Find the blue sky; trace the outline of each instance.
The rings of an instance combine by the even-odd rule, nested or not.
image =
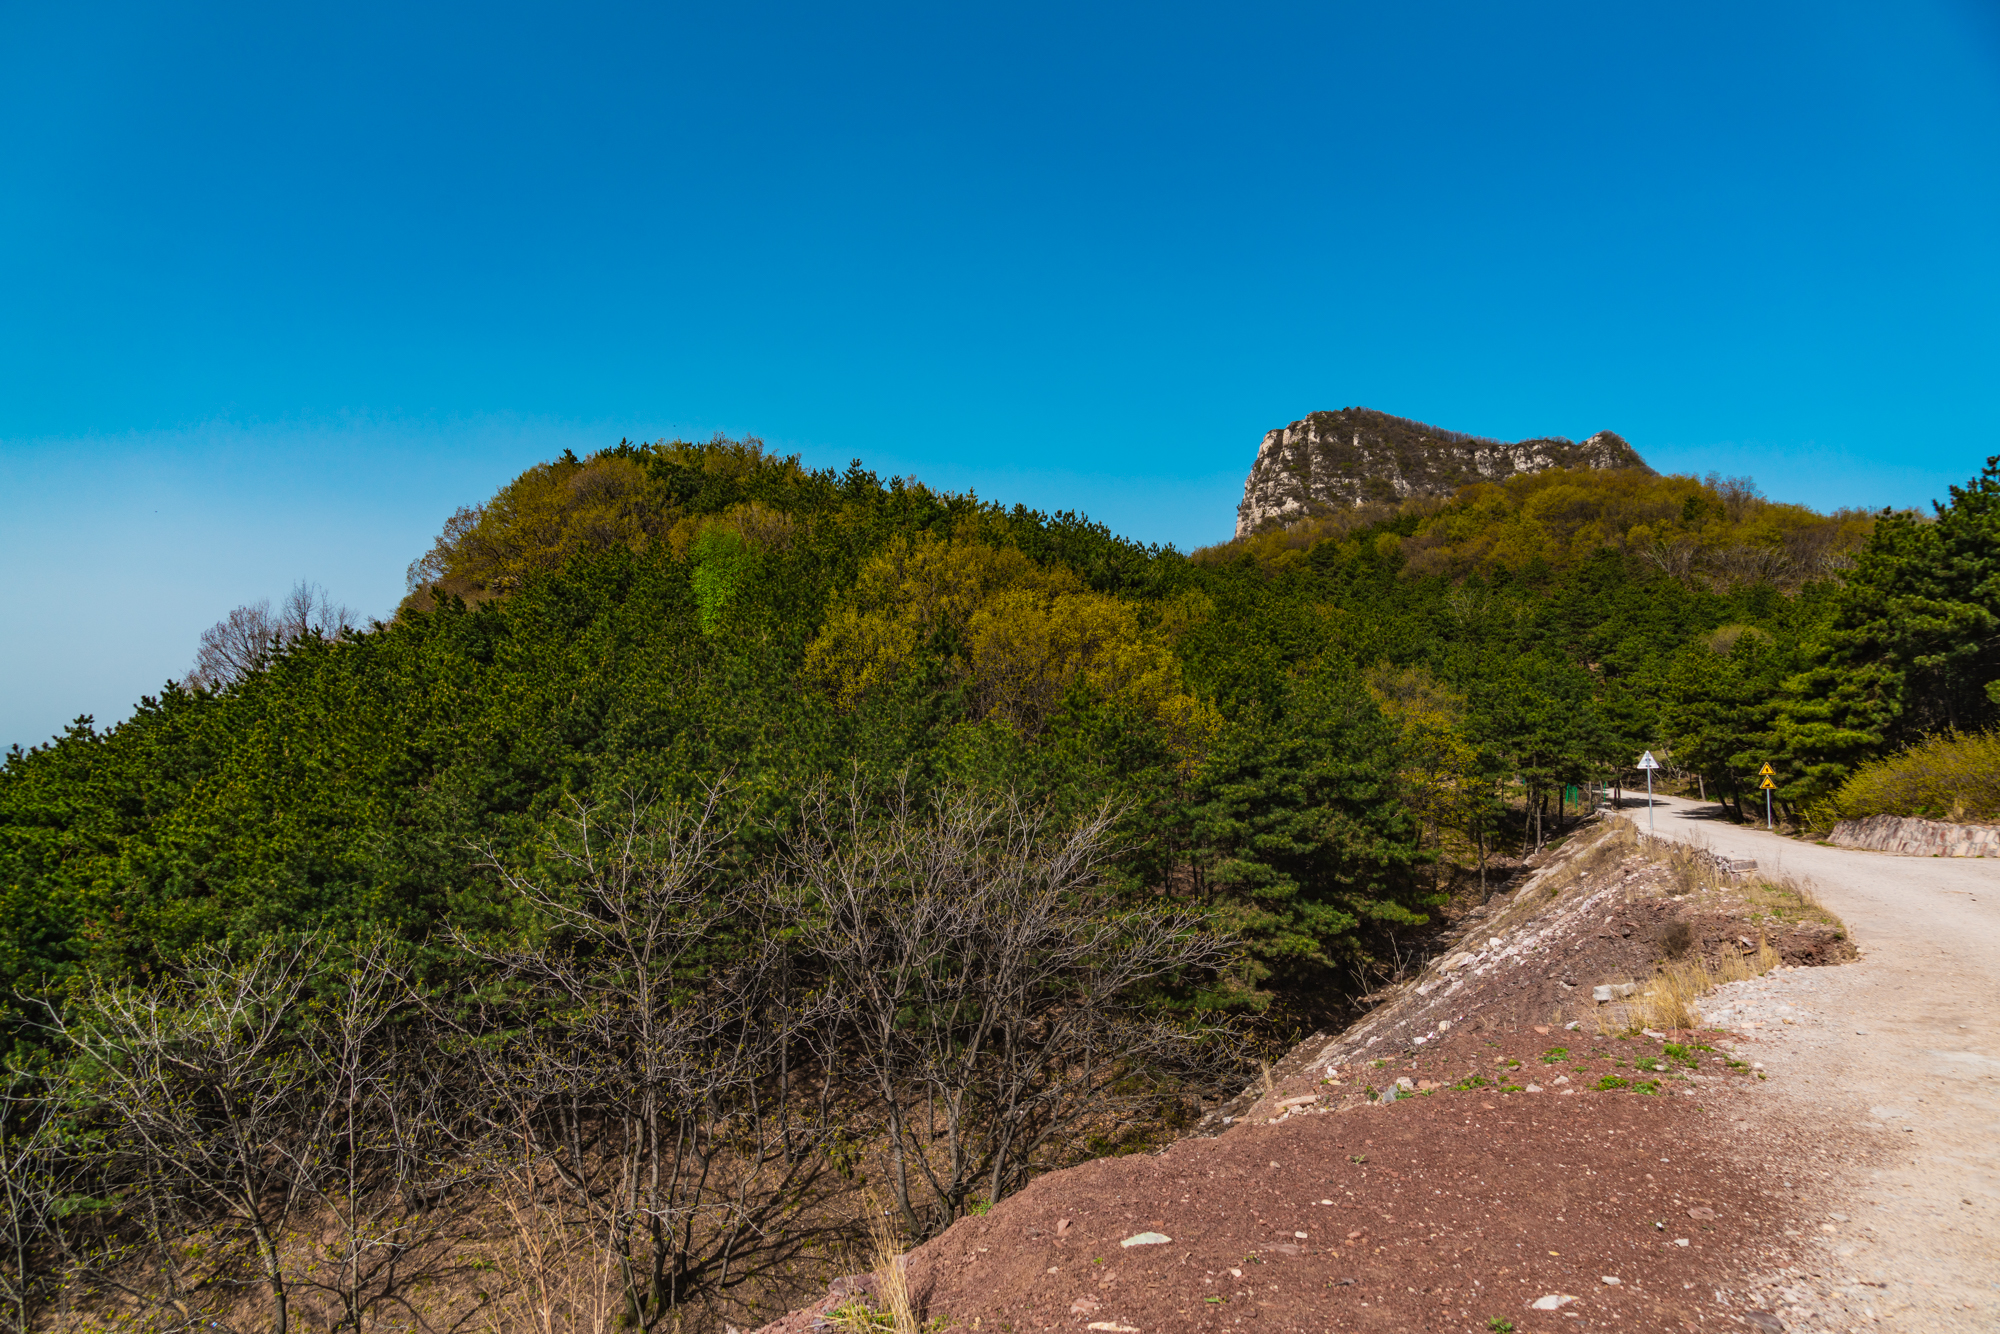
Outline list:
[[[1662,470],[1752,473],[1772,496],[1821,506],[1926,503],[1999,451],[2000,20],[1990,3],[1684,5],[916,6],[404,4],[0,6],[0,744],[42,740],[79,712],[108,721],[189,664],[198,632],[229,609],[312,577],[364,612],[385,613],[443,517],[538,459],[633,438],[753,433],[818,465],[867,464],[1008,501],[1083,510],[1136,537],[1188,547],[1224,538],[1261,432],[1319,409],[1361,404],[1500,438],[1619,430]]]

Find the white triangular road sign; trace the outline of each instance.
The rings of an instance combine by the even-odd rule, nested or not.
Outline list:
[[[1649,750],[1642,755],[1636,767],[1646,770],[1657,769],[1661,767]]]

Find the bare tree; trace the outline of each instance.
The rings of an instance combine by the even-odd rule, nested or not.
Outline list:
[[[1669,576],[1684,582],[1690,582],[1701,551],[1697,538],[1684,535],[1677,536],[1659,535],[1636,544],[1637,554]]]
[[[24,1076],[15,1076],[12,1084],[0,1094],[0,1303],[0,1329],[15,1334],[27,1334],[34,1326],[39,1300],[44,1294],[44,1261],[51,1249],[61,1210],[60,1143],[50,1116],[50,1101]]]
[[[274,1334],[286,1334],[291,1296],[280,1247],[286,1229],[310,1193],[311,1174],[335,1104],[318,1088],[319,1072],[298,1041],[292,1025],[324,950],[311,942],[289,947],[266,945],[239,962],[220,950],[202,950],[191,960],[184,978],[148,987],[118,988],[91,977],[71,1005],[53,1016],[50,1027],[77,1057],[74,1096],[97,1120],[98,1166],[104,1181],[138,1203],[132,1217],[153,1249],[165,1257],[158,1292],[127,1294],[160,1302],[191,1320],[197,1316],[183,1295],[177,1253],[194,1230],[211,1227],[223,1241],[246,1240],[270,1294]]]
[[[353,624],[357,614],[343,605],[333,603],[323,587],[301,579],[274,612],[268,599],[240,606],[201,634],[195,665],[183,682],[190,688],[216,689],[240,680],[267,665],[287,645],[310,634],[334,640]]]
[[[1805,579],[1822,579],[1840,574],[1853,567],[1855,553],[1865,543],[1864,530],[1851,523],[1851,513],[1843,510],[1830,517],[1827,522],[1787,530],[1784,535],[1784,543],[1793,568]]]
[[[977,1187],[993,1202],[1025,1181],[1037,1154],[1088,1124],[1114,1120],[1135,1101],[1159,1097],[1154,1079],[1173,1063],[1189,1061],[1215,1029],[1164,1020],[1147,1003],[1149,989],[1178,980],[1200,980],[1228,962],[1229,952],[1198,915],[1168,906],[1121,906],[1104,886],[1116,811],[1108,807],[1065,827],[1015,796],[961,790],[922,807],[900,791],[878,815],[858,785],[813,793],[788,855],[789,898],[804,945],[826,969],[851,1025],[850,1058],[868,1073],[889,1123],[892,1186],[906,1226],[920,1237],[940,1230],[960,1215]],[[929,1198],[920,1213],[912,1182]]]
[[[531,1197],[542,1172],[559,1182],[570,1200],[561,1225],[581,1227],[613,1256],[625,1324],[650,1330],[692,1297],[721,1293],[808,1236],[795,1223],[797,1206],[821,1167],[813,1145],[822,1128],[797,1114],[785,1063],[814,1020],[813,997],[790,995],[783,950],[761,920],[757,896],[732,881],[725,861],[736,824],[724,812],[726,792],[715,787],[696,805],[652,804],[629,794],[615,810],[575,802],[540,860],[555,876],[545,880],[493,863],[503,883],[543,919],[543,942],[526,949],[492,950],[462,935],[459,943],[495,966],[498,984],[515,992],[498,1018],[499,1039],[467,1048],[482,1064],[491,1136],[515,1200]]]
[[[455,1262],[447,1215],[425,1205],[453,1175],[443,1161],[449,1072],[422,1043],[398,1039],[397,1020],[417,1010],[415,993],[393,943],[379,937],[338,953],[317,940],[260,947],[238,958],[216,947],[196,951],[175,980],[123,989],[92,979],[50,1025],[73,1054],[67,1098],[87,1149],[80,1179],[102,1198],[122,1200],[93,1251],[76,1259],[87,1284],[146,1310],[162,1328],[220,1325],[245,1252],[269,1295],[271,1329],[284,1334],[296,1310],[311,1324],[358,1331],[376,1310],[395,1306],[415,1328],[427,1324],[408,1291],[443,1275]]]
[[[1705,553],[1703,563],[1724,588],[1780,582],[1793,572],[1793,561],[1787,546],[1761,543],[1739,543]]]
[[[320,988],[302,1053],[325,1109],[305,1108],[298,1135],[276,1149],[294,1162],[317,1210],[310,1261],[299,1268],[293,1287],[333,1298],[339,1314],[327,1325],[357,1331],[378,1308],[395,1307],[419,1327],[428,1323],[407,1294],[454,1267],[450,1212],[427,1207],[463,1170],[445,1160],[452,1143],[448,1125],[456,1098],[452,1069],[421,1033],[398,1033],[399,1022],[419,1012],[419,994],[390,938],[378,936],[359,943]]]
[[[1750,475],[1724,477],[1712,470],[1703,481],[1719,497],[1731,522],[1741,522],[1756,503],[1765,499],[1762,490]]]

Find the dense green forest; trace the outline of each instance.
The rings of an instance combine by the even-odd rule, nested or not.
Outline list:
[[[2000,459],[1933,514],[1816,515],[1763,500],[1747,482],[1557,469],[1435,500],[1327,516],[1192,554],[1132,544],[1075,514],[1039,515],[851,468],[837,474],[722,440],[619,447],[538,466],[449,522],[388,623],[308,626],[98,729],[87,718],[0,768],[0,990],[8,1043],[68,1112],[9,1112],[10,1153],[52,1124],[118,1139],[114,1075],[143,1065],[140,1015],[199,1015],[225,995],[318,997],[286,1050],[315,1060],[370,975],[403,979],[362,1028],[391,1034],[405,1006],[430,1036],[382,1041],[395,1062],[430,1049],[488,1093],[423,1123],[469,1125],[518,1097],[514,1136],[620,1124],[623,1144],[658,1143],[662,1102],[553,1103],[509,1080],[569,1058],[532,1033],[568,1033],[606,1053],[651,1052],[701,1014],[710,1074],[725,1049],[745,1061],[739,1082],[686,1093],[678,1127],[731,1125],[728,1097],[796,1099],[799,1052],[845,1050],[866,1071],[908,1229],[928,1232],[1061,1156],[1104,1147],[1103,1098],[1133,1098],[1146,1052],[1161,1094],[1246,1024],[1276,1034],[1333,1014],[1390,975],[1448,899],[1549,831],[1583,783],[1612,783],[1648,747],[1714,796],[1739,797],[1770,760],[1790,819],[1812,821],[1858,766],[1943,730],[1989,727],[2000,706]],[[628,1322],[653,1328],[690,1293],[748,1272],[727,1238],[782,1234],[752,1210],[698,1244],[659,1233],[662,1208],[633,1197],[604,1242],[623,1258]],[[784,1151],[733,1147],[743,1181],[781,1164],[762,1208],[798,1208],[798,1143],[834,1144],[829,1075],[818,1116],[780,1117]],[[976,1040],[952,1025],[996,953],[1032,961]],[[900,1119],[917,1086],[963,1112],[940,1159]],[[101,1203],[166,1169],[142,1154]]]
[[[1643,748],[1663,749],[1726,795],[1769,758],[1795,810],[1829,794],[1856,763],[1942,727],[1977,728],[1994,716],[1997,484],[1991,467],[1937,514],[1821,519],[1715,481],[1556,470],[1331,529],[1323,520],[1190,557],[1132,544],[1073,514],[1042,516],[850,470],[816,473],[748,444],[621,446],[536,467],[482,506],[461,511],[411,574],[412,594],[392,623],[296,640],[261,669],[213,690],[169,686],[114,729],[79,721],[53,744],[10,754],[0,775],[0,881],[6,894],[0,983],[31,995],[80,968],[140,976],[199,943],[319,926],[385,925],[409,936],[502,925],[479,847],[521,856],[566,795],[681,794],[728,774],[756,830],[781,828],[805,787],[826,774],[1022,790],[1071,811],[1109,797],[1124,805],[1122,876],[1215,907],[1252,946],[1251,991],[1355,985],[1377,932],[1422,918],[1438,879],[1430,860],[1509,833],[1502,798],[1544,803],[1565,784],[1608,779]],[[1761,543],[1790,582],[1743,577],[1743,547]]]

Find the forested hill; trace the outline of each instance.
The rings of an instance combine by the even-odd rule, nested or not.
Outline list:
[[[457,926],[491,934],[530,930],[490,867],[528,862],[567,796],[686,795],[725,775],[743,828],[728,864],[747,876],[823,776],[856,777],[875,788],[1015,790],[1062,813],[1119,802],[1123,893],[1176,895],[1247,945],[1233,1002],[1260,1006],[1367,986],[1394,933],[1422,922],[1460,868],[1531,826],[1533,810],[1651,746],[1726,792],[1770,758],[1794,807],[1824,795],[1855,762],[1926,730],[1993,718],[2000,475],[1992,466],[1937,516],[1818,517],[1761,502],[1745,487],[1614,470],[1553,471],[1421,506],[1367,511],[1195,557],[1126,542],[1078,516],[1006,509],[863,471],[815,472],[744,442],[621,446],[536,467],[453,521],[411,572],[411,594],[393,622],[333,635],[306,632],[237,679],[194,690],[170,685],[108,731],[81,720],[53,744],[10,754],[0,775],[0,992],[42,996],[84,966],[118,978],[160,969],[198,941],[382,927],[420,941]]]

